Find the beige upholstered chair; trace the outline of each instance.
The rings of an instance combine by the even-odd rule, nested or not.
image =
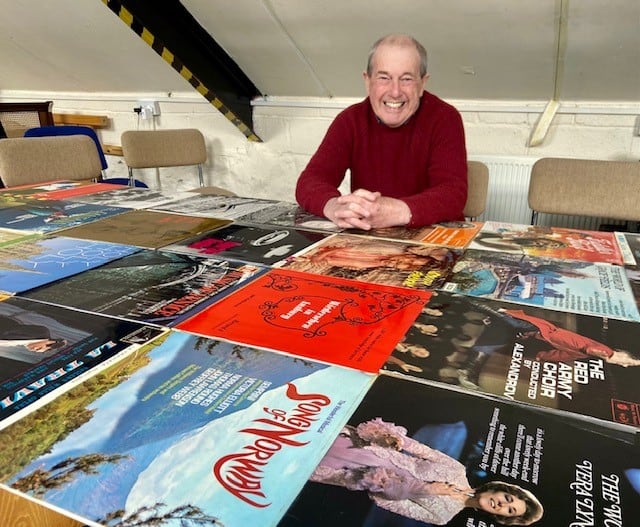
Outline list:
[[[137,131],[131,130],[123,132],[121,136],[121,141],[124,159],[128,167],[130,184],[133,187],[134,181],[133,169],[174,167],[196,165],[197,169],[200,188],[195,190],[205,193],[214,193],[228,195],[234,195],[230,192],[218,187],[204,187],[202,165],[207,161],[207,152],[203,134],[198,129],[169,129],[167,130]]]
[[[533,212],[531,223],[537,222],[537,212],[578,216],[599,217],[621,220],[640,221],[640,161],[619,161],[558,158],[541,158],[533,164],[528,193],[528,203]]]
[[[68,136],[17,138],[9,138],[0,140],[0,178],[5,186],[9,187],[58,180],[92,180],[101,177],[101,163],[94,141],[88,136],[75,135]]]
[[[466,203],[463,212],[465,217],[473,219],[479,216],[485,211],[487,198],[489,179],[489,173],[488,168],[484,163],[477,161],[468,161],[468,194]]]

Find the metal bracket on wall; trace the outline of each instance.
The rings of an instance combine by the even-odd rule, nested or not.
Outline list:
[[[531,134],[527,146],[531,147],[538,146],[543,142],[547,134],[552,121],[556,114],[560,104],[562,80],[564,76],[564,59],[566,51],[567,41],[567,32],[569,0],[560,0],[556,3],[557,9],[556,43],[555,60],[554,85],[554,91],[553,96],[547,105]]]
[[[528,144],[531,147],[540,145],[544,139],[559,107],[559,102],[553,98],[547,104],[530,136]]]

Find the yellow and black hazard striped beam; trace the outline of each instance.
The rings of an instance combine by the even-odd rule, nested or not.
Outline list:
[[[150,28],[145,26],[139,17],[126,7],[121,0],[102,0],[105,5],[114,13],[175,70],[184,78],[212,105],[242,132],[250,141],[261,142],[261,140],[238,114],[243,110],[239,106],[237,111],[233,111],[230,106],[236,101],[225,102],[185,64],[185,60],[177,56]],[[164,2],[152,2],[147,4],[145,8],[150,5],[158,7],[169,5]],[[189,36],[182,32],[181,37],[188,40]],[[127,2],[135,7],[136,2]],[[158,16],[163,17],[162,12]],[[249,109],[249,121],[251,114]]]

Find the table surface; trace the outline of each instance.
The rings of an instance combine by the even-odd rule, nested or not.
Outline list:
[[[63,527],[81,527],[83,524],[79,522],[47,508],[35,502],[0,487],[0,516],[3,527],[40,527],[44,526]]]
[[[48,508],[40,504],[13,493],[3,488],[0,488],[0,515],[3,527],[81,527],[83,524]]]

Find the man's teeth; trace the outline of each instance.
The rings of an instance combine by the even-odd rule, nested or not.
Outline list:
[[[399,108],[402,106],[403,102],[392,102],[389,101],[385,102],[385,105],[391,108]]]

